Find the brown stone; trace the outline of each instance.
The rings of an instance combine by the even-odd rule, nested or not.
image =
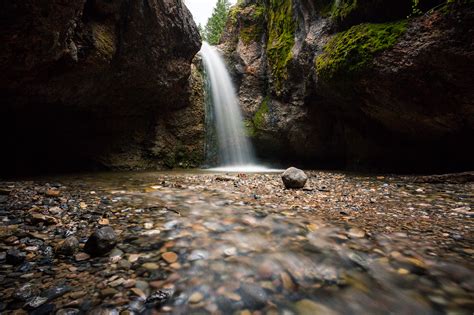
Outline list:
[[[178,258],[178,255],[176,253],[172,252],[166,252],[162,254],[162,258],[168,263],[171,264],[176,262]]]

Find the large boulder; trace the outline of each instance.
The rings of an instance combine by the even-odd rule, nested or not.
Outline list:
[[[294,167],[289,167],[282,175],[282,180],[286,188],[291,189],[296,189],[303,188],[306,183],[308,179],[308,177],[305,173],[305,172],[301,170]]]

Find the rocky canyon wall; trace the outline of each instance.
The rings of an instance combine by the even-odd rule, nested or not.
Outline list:
[[[19,1],[7,0],[0,3],[1,20],[0,37],[2,44],[0,55],[0,126],[3,137],[1,173],[12,173],[53,170],[67,170],[97,168],[137,169],[200,165],[203,156],[204,126],[202,80],[197,67],[191,67],[191,62],[200,47],[200,37],[191,15],[181,0],[83,0]]]
[[[261,158],[272,161],[289,161],[302,165],[390,171],[450,171],[474,168],[469,147],[474,135],[474,84],[472,75],[474,68],[473,25],[474,12],[472,1],[419,1],[417,7],[413,1],[341,0],[258,0],[254,1],[241,1],[232,10],[220,47],[225,52],[238,86],[239,96],[246,119],[247,133],[253,139]]]

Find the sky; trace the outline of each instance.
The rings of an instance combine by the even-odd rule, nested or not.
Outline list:
[[[196,24],[200,24],[204,27],[207,22],[208,18],[211,16],[212,12],[217,0],[184,0],[186,5],[191,12],[196,23]],[[237,0],[230,0],[230,4],[235,4]]]

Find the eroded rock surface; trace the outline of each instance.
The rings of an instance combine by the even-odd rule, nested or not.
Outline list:
[[[235,77],[249,135],[253,140],[260,156],[270,160],[287,160],[293,162],[321,166],[419,171],[434,170],[469,170],[474,166],[463,149],[474,134],[473,87],[472,75],[474,60],[472,37],[474,10],[469,1],[455,1],[448,5],[443,1],[420,1],[418,10],[426,14],[418,16],[412,13],[411,1],[318,1],[289,0],[280,2],[242,1],[232,11],[221,46],[226,55]]]
[[[200,46],[200,38],[190,13],[181,0],[129,1],[82,0],[78,1],[27,1],[3,1],[0,8],[2,18],[0,35],[3,46],[0,56],[1,133],[9,135],[1,145],[8,150],[8,162],[1,165],[4,171],[37,171],[42,168],[61,169],[104,167],[131,169],[154,168],[181,163],[198,164],[203,155],[199,137],[204,119],[202,111],[196,110],[190,114],[188,109],[201,92],[196,93],[196,73],[191,76],[191,63]],[[195,141],[191,144],[185,141],[190,133]]]

